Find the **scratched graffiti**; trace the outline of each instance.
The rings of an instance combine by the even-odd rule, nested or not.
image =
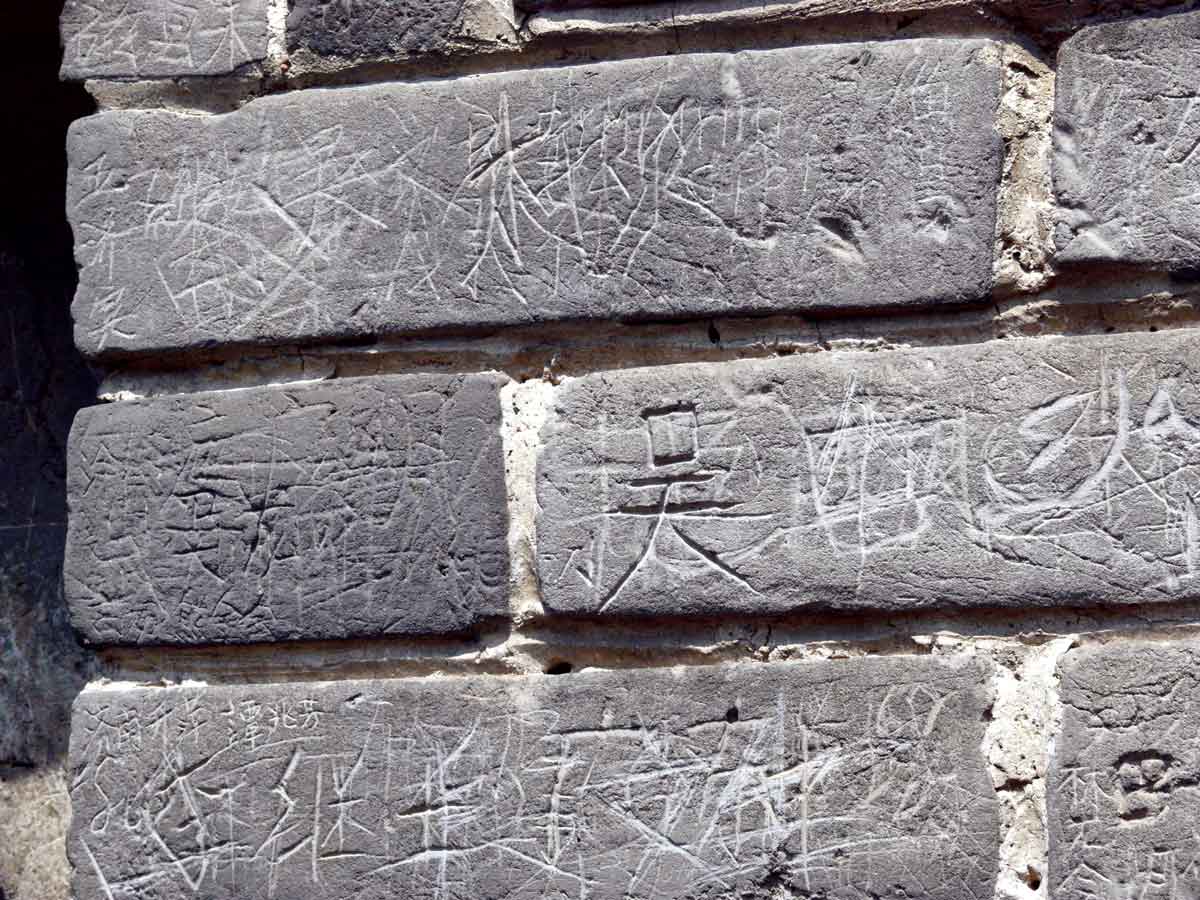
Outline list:
[[[294,0],[288,5],[287,38],[289,52],[308,50],[318,54],[356,57],[410,55],[434,52],[455,52],[455,42],[473,11],[461,0],[321,0]]]
[[[782,611],[808,605],[914,607],[937,604],[1138,602],[1196,596],[1200,548],[1200,382],[1189,362],[1191,334],[1050,341],[879,354],[832,354],[782,361],[675,367],[580,379],[560,389],[539,465],[539,551],[542,582],[549,607],[572,612]]]
[[[1200,759],[1193,733],[1200,705],[1194,679],[1200,648],[1193,640],[1097,647],[1071,653],[1062,667],[1064,717],[1049,775],[1048,807],[1050,831],[1051,895],[1062,900],[1187,900],[1200,892],[1200,851],[1195,824],[1200,808]]]
[[[404,376],[341,380],[329,385],[202,394],[93,407],[77,417],[70,445],[66,593],[76,627],[97,643],[251,642],[458,631],[506,610],[506,518],[497,377]]]
[[[293,340],[562,319],[924,301],[974,297],[987,288],[1000,143],[992,127],[1000,74],[987,42],[924,40],[718,55],[700,54],[411,85],[391,85],[263,98],[230,115],[205,119],[154,112],[111,112],[75,124],[71,138],[70,207],[82,280],[76,306],[79,341],[90,352],[182,347],[209,341]]]
[[[60,20],[64,51],[63,73],[64,77],[215,75],[231,72],[244,64],[265,59],[267,48],[267,0],[66,0]]]
[[[977,665],[893,659],[802,665],[759,665],[511,679],[461,678],[287,686],[88,692],[77,703],[73,749],[71,850],[79,900],[158,900],[169,897],[318,898],[509,898],[567,896],[590,900],[644,900],[771,895],[772,886],[804,895],[862,899],[889,894],[956,900],[990,897],[998,837],[996,805],[979,751],[985,674]]]
[[[1194,269],[1200,261],[1200,200],[1195,189],[1200,168],[1200,96],[1194,76],[1199,54],[1200,14],[1190,13],[1084,28],[1064,44],[1059,57],[1059,75],[1054,122],[1054,184],[1059,205],[1056,241],[1061,261],[1118,261],[1174,269]]]

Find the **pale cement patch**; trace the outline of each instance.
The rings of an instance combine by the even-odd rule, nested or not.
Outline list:
[[[515,47],[518,43],[517,26],[517,17],[511,0],[467,0],[463,12],[460,28],[462,38],[486,44]]]
[[[9,900],[67,900],[71,896],[70,883],[71,870],[66,856],[65,842],[70,813],[66,770],[58,764],[32,770],[14,769],[0,770],[0,892]]]
[[[552,385],[548,380],[536,379],[520,383],[511,382],[500,390],[502,417],[501,432],[504,451],[506,480],[509,508],[508,546],[510,563],[509,585],[510,609],[516,622],[542,613],[536,561],[536,466],[540,443],[540,430],[546,420],[552,401]]]
[[[287,59],[286,23],[289,10],[288,0],[268,0],[268,62],[277,70]]]
[[[1026,49],[1007,42],[1003,47],[1005,82],[996,124],[1005,142],[1005,156],[997,203],[995,279],[997,292],[1032,292],[1045,288],[1052,278],[1054,204],[1050,173],[1051,132],[1055,79],[1054,71]]]
[[[1041,641],[1040,637],[967,639],[943,632],[928,637],[933,653],[969,654],[987,658],[994,663],[993,678],[994,701],[983,747],[1001,806],[1001,846],[995,900],[1035,900],[1047,897],[1048,841],[1046,810],[1046,779],[1052,740],[1061,723],[1058,662],[1078,639],[1071,634]]]

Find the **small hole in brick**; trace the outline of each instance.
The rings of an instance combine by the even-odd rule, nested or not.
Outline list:
[[[545,674],[554,675],[562,675],[567,674],[573,671],[573,665],[567,661],[560,660],[549,663],[544,670]]]
[[[737,722],[740,717],[739,709],[735,706],[728,709],[725,715],[726,721],[731,724]]]
[[[1114,326],[1109,326],[1105,328],[1105,333],[1112,333],[1116,330]]]
[[[712,344],[719,344],[721,339],[720,333],[713,322],[710,322],[708,326],[708,338]]]
[[[1041,881],[1040,873],[1032,866],[1028,866],[1025,880],[1030,889],[1036,891],[1040,887]]]

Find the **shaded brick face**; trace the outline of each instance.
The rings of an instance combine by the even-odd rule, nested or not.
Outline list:
[[[445,49],[446,42],[455,34],[463,15],[464,0],[329,0],[297,0],[291,3],[287,23],[288,51],[308,50],[321,55],[350,56],[378,56],[390,53],[426,53]]]

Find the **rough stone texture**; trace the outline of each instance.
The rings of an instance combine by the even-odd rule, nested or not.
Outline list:
[[[959,606],[1142,603],[1200,596],[1200,524],[1194,500],[1200,472],[1200,375],[1195,365],[1195,332],[1047,339],[880,353],[830,353],[780,360],[666,367],[587,376],[558,389],[538,468],[538,554],[544,603],[559,612],[649,615],[782,612],[809,607],[842,609]]]
[[[138,78],[226,74],[247,63],[265,59],[268,41],[267,0],[66,0],[60,19],[64,53],[61,74],[64,79],[115,77]]]
[[[180,896],[258,898],[576,898],[604,900],[802,896],[866,900],[880,897],[991,898],[999,833],[997,806],[980,749],[987,706],[985,671],[979,664],[895,657],[819,664],[753,664],[509,679],[465,678],[188,689],[103,690],[81,694],[74,723],[71,853],[77,900],[163,900]]]
[[[1195,71],[1200,63],[1200,11],[1089,27],[1065,42],[1059,53],[1055,121],[1054,183],[1063,218],[1055,232],[1060,261],[1115,261],[1174,269],[1192,269],[1200,265],[1200,117],[1194,113],[1197,96]]]
[[[518,18],[510,0],[292,0],[286,24],[288,56],[287,75],[294,85],[322,83],[323,77],[370,63],[410,62],[418,59],[440,66],[446,57],[473,57],[476,63],[487,53],[519,50]]]
[[[441,50],[457,33],[466,0],[329,0],[292,0],[287,25],[289,51],[306,49],[322,55],[354,56],[376,56],[426,53]]]
[[[348,379],[305,387],[256,389],[114,404],[85,410],[71,433],[66,585],[73,621],[88,642],[129,644],[214,642],[225,643],[460,631],[507,610],[506,494],[499,425],[499,377],[430,375]]]
[[[77,343],[87,353],[168,350],[224,342],[300,341],[562,319],[664,316],[970,300],[990,289],[996,188],[1002,147],[994,123],[1001,79],[998,49],[988,41],[926,39],[637,60],[411,84],[314,91],[259,99],[233,114],[206,118],[158,112],[111,112],[72,127],[69,206],[82,273],[75,307]]]
[[[1200,717],[1200,689],[1195,678],[1200,664],[1200,643],[1193,640],[1167,643],[1133,642],[1091,647],[1071,653],[1062,667],[1063,724],[1054,746],[1048,798],[1050,842],[1050,895],[1057,900],[1091,900],[1095,898],[1182,898],[1200,895],[1200,858],[1195,831],[1200,809],[1200,760],[1194,733]]]
[[[70,818],[70,809],[64,760],[56,760],[55,764],[29,769],[0,767],[0,870],[0,896],[10,900],[71,900],[69,865],[66,854],[66,843]],[[67,733],[65,725],[58,736],[65,744]]]

